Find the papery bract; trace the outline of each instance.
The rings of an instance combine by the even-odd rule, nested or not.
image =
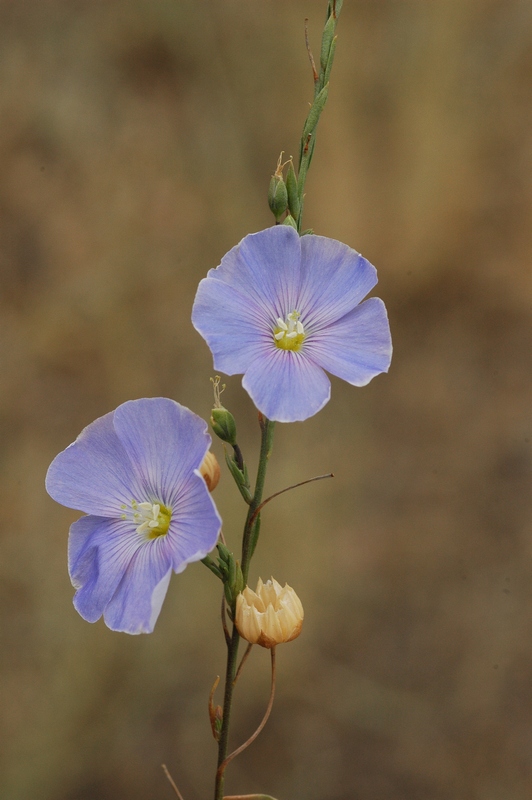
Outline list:
[[[221,526],[221,520],[199,470],[211,443],[205,422],[186,408],[165,397],[128,401],[86,427],[74,442],[56,457],[49,468],[46,480],[47,492],[60,503],[88,514],[71,525],[69,539],[69,573],[76,592],[74,605],[83,618],[93,623],[103,615],[108,628],[133,634],[152,631],[164,599],[172,571],[179,573],[190,563],[202,559],[215,546]]]
[[[279,225],[246,237],[223,257],[221,264],[199,283],[191,321],[207,342],[213,354],[215,368],[231,375],[243,372],[243,385],[260,411],[269,419],[284,422],[303,420],[317,413],[330,399],[330,383],[324,369],[356,386],[364,386],[377,374],[389,370],[392,350],[390,332],[385,306],[378,297],[361,302],[377,281],[376,270],[365,258],[341,242],[317,235],[299,236],[291,226]]]

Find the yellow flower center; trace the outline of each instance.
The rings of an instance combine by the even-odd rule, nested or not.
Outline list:
[[[301,349],[305,336],[304,328],[299,319],[300,315],[298,311],[295,310],[288,314],[285,321],[278,317],[276,326],[273,331],[273,335],[275,344],[279,349],[298,351]]]
[[[154,539],[167,533],[171,518],[171,510],[165,506],[159,503],[143,502],[139,503],[133,498],[130,511],[124,504],[121,507],[124,513],[120,516],[124,520],[130,519],[136,526],[136,532],[144,536],[148,539]]]

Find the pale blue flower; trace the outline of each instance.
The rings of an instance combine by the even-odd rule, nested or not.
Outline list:
[[[205,422],[186,408],[167,398],[151,398],[127,402],[90,424],[69,447],[56,457],[49,468],[46,480],[47,491],[58,503],[88,513],[70,527],[68,559],[70,576],[75,589],[74,605],[84,619],[94,622],[102,616],[110,629],[134,634],[152,631],[165,597],[172,571],[179,573],[191,562],[204,558],[217,542],[221,521],[199,469],[211,443]]]
[[[214,368],[230,375],[243,373],[243,385],[260,411],[269,419],[284,422],[303,420],[317,413],[330,399],[330,382],[324,370],[356,386],[364,386],[376,375],[389,369],[392,350],[390,332],[385,306],[379,298],[363,299],[377,282],[376,270],[365,258],[344,244],[322,236],[308,235],[300,237],[291,226],[279,225],[246,237],[224,256],[220,265],[199,283],[191,320],[214,354]]]

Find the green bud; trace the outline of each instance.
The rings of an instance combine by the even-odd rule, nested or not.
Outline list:
[[[291,216],[295,219],[299,218],[300,209],[300,205],[298,193],[297,177],[296,176],[292,161],[289,162],[289,163],[286,181],[289,211]]]
[[[285,183],[281,174],[277,173],[271,177],[268,195],[268,201],[270,209],[274,215],[277,222],[279,222],[282,216],[287,209],[288,201],[287,191]]]
[[[291,226],[292,227],[297,230],[297,224],[294,218],[289,214],[288,214],[282,224]]]
[[[213,431],[221,440],[230,444],[233,446],[236,444],[236,424],[233,415],[226,409],[222,406],[213,408],[210,420]]]

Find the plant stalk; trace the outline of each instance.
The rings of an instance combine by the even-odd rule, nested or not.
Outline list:
[[[259,419],[261,430],[261,444],[255,489],[251,503],[249,507],[243,534],[241,569],[244,579],[244,584],[247,584],[250,562],[256,543],[256,539],[253,535],[259,522],[259,517],[256,513],[262,501],[268,461],[271,453],[273,442],[274,423],[259,413]],[[234,621],[231,636],[228,643],[222,723],[218,745],[218,757],[215,787],[214,800],[223,800],[224,784],[224,771],[220,769],[227,757],[230,720],[234,686],[236,674],[240,638]],[[234,616],[234,607],[232,611]]]

